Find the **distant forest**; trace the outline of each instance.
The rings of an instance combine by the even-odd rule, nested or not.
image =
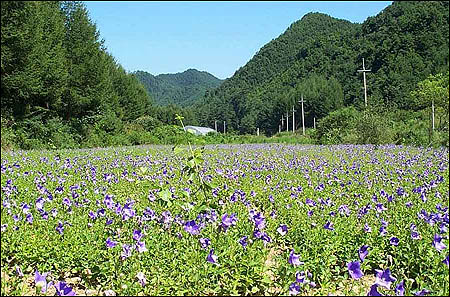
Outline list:
[[[155,103],[159,105],[166,105],[173,104],[185,107],[191,105],[202,98],[208,90],[212,90],[220,85],[222,81],[211,74],[207,72],[194,69],[189,69],[181,73],[171,74],[162,74],[155,76],[144,71],[137,71],[133,73],[144,86],[150,95],[155,99]]]
[[[3,1],[1,7],[1,120],[2,148],[67,148],[154,143],[161,143],[161,137],[171,131],[179,136],[175,114],[183,114],[186,124],[214,127],[214,121],[227,122],[227,132],[233,135],[255,134],[257,129],[268,137],[286,128],[280,120],[295,107],[296,112],[296,129],[300,129],[300,97],[304,97],[306,136],[310,143],[388,143],[426,145],[448,145],[449,121],[449,73],[449,2],[424,1],[418,2],[396,1],[377,15],[369,18],[362,24],[356,24],[319,13],[310,13],[291,25],[284,33],[261,48],[248,63],[236,71],[232,78],[222,81],[207,73],[191,69],[183,73],[154,76],[145,72],[127,73],[107,50],[96,26],[92,21],[84,4],[76,1]],[[362,75],[358,73],[364,57],[366,69],[372,70],[367,75],[369,106],[365,108]],[[314,118],[317,122],[317,129],[312,129]]]

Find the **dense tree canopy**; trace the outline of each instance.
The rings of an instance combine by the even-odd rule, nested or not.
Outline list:
[[[307,126],[312,126],[313,117],[321,118],[339,107],[353,105],[359,106],[364,102],[362,78],[356,71],[362,67],[362,57],[366,62],[366,69],[372,69],[367,76],[368,92],[370,103],[377,105],[384,104],[392,108],[411,109],[411,99],[409,95],[419,82],[429,75],[447,71],[449,63],[449,2],[407,2],[399,1],[392,4],[375,17],[369,17],[363,24],[355,24],[319,13],[310,13],[291,25],[284,33],[264,46],[251,60],[218,88],[207,95],[199,106],[199,120],[205,125],[210,125],[214,119],[225,119],[230,122],[232,128],[246,134],[259,127],[269,133],[276,132],[282,115],[295,104],[295,108],[299,110],[298,100],[303,93],[306,101]]]
[[[84,3],[76,1],[3,1],[1,7],[1,101],[2,129],[21,148],[91,146],[144,143],[154,141],[154,135],[164,135],[164,125],[176,125],[175,114],[183,114],[186,124],[213,127],[216,120],[220,132],[226,122],[226,131],[244,134],[255,134],[257,129],[268,136],[278,132],[282,117],[289,115],[290,130],[292,126],[291,110],[296,109],[296,129],[300,127],[300,97],[304,97],[305,121],[307,127],[312,127],[314,119],[319,122],[316,137],[318,143],[352,142],[357,143],[393,141],[397,143],[431,143],[433,135],[426,133],[431,111],[430,101],[436,112],[436,131],[441,134],[447,131],[447,135],[436,142],[448,144],[449,3],[442,1],[412,2],[396,1],[381,12],[360,24],[334,18],[321,13],[308,13],[289,27],[284,33],[261,48],[248,63],[236,71],[231,78],[221,81],[208,73],[190,69],[182,73],[155,76],[143,71],[128,73],[107,50],[96,26],[91,20]],[[372,70],[367,75],[369,107],[365,110],[362,76],[359,72],[364,57],[366,69]],[[2,136],[2,145],[10,140]]]
[[[154,98],[156,104],[163,105],[175,104],[181,106],[189,106],[203,97],[206,91],[216,88],[223,82],[209,73],[204,71],[200,71],[193,69],[189,69],[181,73],[171,74],[162,74],[155,76],[144,71],[136,71],[134,74],[145,87],[149,94]]]
[[[6,1],[1,4],[1,78],[2,102],[1,107],[2,117],[9,118],[19,126],[25,123],[44,123],[55,118],[70,129],[75,129],[82,136],[96,127],[106,131],[113,131],[121,127],[123,123],[135,120],[151,110],[152,100],[138,80],[122,68],[107,51],[95,24],[90,20],[88,11],[82,2],[71,1],[59,2],[38,1],[34,2]]]

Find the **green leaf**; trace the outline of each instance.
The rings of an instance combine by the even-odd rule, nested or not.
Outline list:
[[[169,202],[170,202],[170,199],[172,195],[170,191],[167,189],[165,190],[159,194],[161,199],[164,201]]]
[[[174,154],[178,154],[182,152],[184,149],[184,148],[178,146],[174,146],[173,149]]]

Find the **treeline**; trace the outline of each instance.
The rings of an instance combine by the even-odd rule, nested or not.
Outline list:
[[[176,112],[182,112],[177,108],[155,106],[154,101],[134,75],[126,72],[107,50],[96,26],[90,19],[88,11],[82,2],[66,1],[4,1],[1,6],[1,102],[2,148],[13,147],[28,149],[33,148],[50,148],[87,147],[111,145],[131,144],[145,142],[149,136],[138,122],[154,127],[172,123]]]
[[[158,105],[136,76],[143,78],[141,74],[127,73],[107,50],[96,26],[90,19],[88,11],[82,2],[4,1],[1,6],[1,148],[71,148],[158,143],[186,142],[189,136],[194,143],[237,142],[281,142],[325,144],[352,143],[435,145],[449,145],[449,2],[395,2],[378,15],[367,19],[363,24],[355,24],[319,13],[309,13],[289,27],[285,33],[267,44],[244,66],[237,70],[234,76],[222,82],[219,87],[204,91],[204,98],[180,108],[180,98],[187,94],[175,87],[163,103],[169,105]],[[185,135],[175,119],[175,114],[182,114],[186,125],[214,126],[214,121],[218,120],[220,132],[223,128],[222,123],[226,121],[227,135],[199,138]],[[286,131],[286,114],[291,115],[292,106],[296,111],[296,129],[301,131],[300,100],[304,96],[306,136],[283,133],[273,138],[253,136],[258,128],[262,135],[273,136],[280,130]],[[180,86],[198,81],[198,73],[186,71],[187,76],[164,77],[165,82],[175,79],[175,85]],[[367,75],[369,106],[365,108],[361,73],[356,72],[362,67],[364,57],[366,69],[372,70]],[[211,84],[210,76],[200,78]],[[318,129],[312,129],[315,119]],[[192,102],[196,94],[186,102]],[[289,118],[290,130],[293,121]]]
[[[196,107],[197,117],[202,125],[212,126],[215,120],[227,122],[230,131],[254,134],[257,128],[269,135],[278,132],[282,117],[294,107],[297,111],[301,109],[299,101],[303,94],[307,127],[313,127],[314,117],[319,124],[328,114],[344,108],[353,107],[361,113],[364,109],[364,95],[362,77],[357,71],[362,69],[362,59],[365,58],[365,68],[372,70],[367,75],[369,103],[371,112],[385,116],[387,111],[404,117],[394,117],[398,127],[410,121],[414,113],[420,112],[423,119],[429,124],[431,103],[418,110],[416,89],[432,75],[446,75],[449,65],[449,2],[423,1],[408,2],[400,1],[392,4],[375,17],[369,17],[363,24],[355,24],[319,13],[310,13],[291,25],[282,35],[267,44],[245,65],[219,87],[207,95]],[[448,124],[439,124],[435,131],[448,133]],[[300,113],[298,112],[296,128],[301,128]],[[444,123],[445,114],[439,114],[439,118]],[[443,102],[440,111],[449,102]],[[416,126],[424,126],[417,120]]]

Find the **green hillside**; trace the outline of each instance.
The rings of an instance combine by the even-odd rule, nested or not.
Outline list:
[[[230,128],[241,133],[253,133],[257,127],[270,134],[277,131],[281,116],[294,105],[298,111],[301,93],[305,96],[306,125],[311,127],[313,118],[320,119],[333,111],[345,106],[360,106],[364,101],[362,77],[356,71],[362,67],[362,58],[365,58],[366,68],[372,70],[367,76],[368,94],[371,105],[381,105],[395,109],[412,110],[410,93],[419,83],[430,75],[447,72],[449,60],[449,2],[395,2],[376,16],[368,18],[363,24],[355,24],[320,13],[310,13],[291,25],[284,33],[261,48],[250,61],[213,92],[209,93],[202,102],[197,116],[204,125],[210,125],[215,120],[227,120]]]
[[[189,69],[181,73],[171,74],[162,74],[155,76],[149,73],[142,71],[137,71],[134,74],[145,87],[148,92],[155,100],[157,104],[164,105],[175,104],[181,106],[188,106],[200,99],[204,96],[206,91],[218,87],[223,81],[204,71],[199,71],[195,69]]]

